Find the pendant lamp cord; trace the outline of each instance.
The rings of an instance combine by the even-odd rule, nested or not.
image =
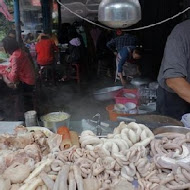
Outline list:
[[[189,10],[190,10],[190,7],[187,7],[187,8],[171,17],[168,18],[162,21],[158,22],[154,24],[151,24],[146,26],[130,29],[122,29],[122,31],[136,31],[145,29],[153,27],[157,25],[160,25],[169,21],[176,18],[177,17],[183,14]],[[58,2],[64,9],[68,10],[68,11],[76,16],[81,19],[84,20],[89,23],[105,29],[110,30],[116,30],[111,28],[110,28],[100,24],[98,24],[86,18],[85,18],[74,12],[65,5],[58,0],[57,0],[57,4]]]

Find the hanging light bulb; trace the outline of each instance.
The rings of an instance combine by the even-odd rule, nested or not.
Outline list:
[[[137,23],[138,22],[141,20],[141,8],[140,4],[138,0],[102,0],[100,4],[99,3],[98,18],[99,22],[100,22],[103,24],[112,28],[125,28]]]

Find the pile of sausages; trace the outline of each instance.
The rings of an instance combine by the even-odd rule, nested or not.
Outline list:
[[[60,145],[61,141],[59,135],[53,135],[49,137],[47,142],[49,143],[51,153],[44,157],[42,161],[38,163],[35,169],[24,182],[20,189],[21,190],[27,187],[27,189],[41,189],[46,186],[49,189],[60,189],[64,184],[64,189],[77,190],[75,189],[83,190],[90,189],[94,190],[101,189],[99,190],[114,189],[122,189],[118,184],[124,179],[129,182],[128,185],[131,185],[131,189],[134,189],[131,182],[139,176],[147,176],[151,171],[151,165],[147,159],[147,156],[149,152],[145,145],[148,145],[148,142],[155,137],[150,130],[145,126],[134,123],[127,125],[122,121],[121,124],[115,129],[113,134],[109,134],[107,139],[105,138],[99,138],[90,131],[84,131],[80,137],[81,148],[74,146],[67,150],[60,151]],[[145,158],[148,162],[144,162]],[[62,180],[64,176],[65,181]]]
[[[102,180],[102,189],[108,189],[122,178],[123,178],[131,182],[137,179],[137,175],[141,180],[141,177],[145,177],[151,173],[154,168],[154,164],[150,163],[147,157],[149,152],[146,146],[150,144],[151,140],[155,138],[153,134],[145,125],[139,124],[132,122],[127,125],[122,121],[119,126],[114,130],[113,134],[108,134],[107,138],[99,138],[91,131],[85,131],[81,134],[80,141],[82,148],[88,150],[98,156],[96,160],[93,160],[94,164],[92,163],[87,166],[89,166],[88,171],[90,172],[88,177],[92,175]],[[93,168],[97,168],[96,172],[94,172]]]
[[[123,122],[121,122],[118,127],[114,129],[113,134],[109,134],[108,133],[107,138],[99,138],[91,131],[86,131],[82,132],[80,139],[81,147],[86,149],[93,150],[99,147],[101,147],[106,155],[111,155],[115,153],[116,152],[121,152],[124,150],[131,148],[132,146],[136,146],[141,145],[146,147],[146,146],[150,144],[151,140],[154,139],[154,135],[149,128],[142,124],[138,124],[134,122],[132,122],[127,125]],[[114,150],[113,152],[111,151]]]
[[[161,189],[161,186],[165,186],[165,189],[171,190],[176,189],[174,190],[179,190],[183,189],[190,188],[190,147],[188,143],[190,142],[190,133],[185,134],[187,135],[176,133],[163,133],[165,134],[161,134],[151,141],[151,148],[150,155],[153,157],[152,162],[155,163],[155,167],[157,170],[154,175],[153,174],[151,178],[159,185],[156,189]]]
[[[131,190],[179,190],[190,188],[190,133],[185,135],[176,133],[167,133],[154,137],[153,133],[145,125],[139,124],[133,122],[128,124],[121,122],[119,126],[114,129],[113,134],[108,134],[107,138],[99,138],[91,131],[83,131],[79,140],[82,147],[74,146],[68,149],[61,150],[62,136],[56,134],[52,134],[48,138],[42,137],[42,133],[36,133],[34,137],[41,140],[36,140],[43,151],[40,155],[34,145],[27,145],[27,153],[34,157],[37,162],[31,163],[27,163],[32,166],[32,170],[28,171],[22,163],[17,163],[4,172],[3,177],[5,178],[0,178],[0,184],[5,184],[10,187],[8,190],[26,190],[69,190],[124,190],[126,187]],[[25,173],[22,181],[14,182],[11,187],[10,181],[5,180],[13,170],[17,170],[19,168],[21,174]],[[135,189],[134,182],[138,182],[138,187]],[[14,175],[14,180],[16,179]]]

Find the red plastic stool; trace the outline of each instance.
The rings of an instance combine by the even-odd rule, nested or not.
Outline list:
[[[68,78],[75,79],[76,79],[78,84],[79,82],[80,84],[80,67],[79,63],[71,63],[71,67],[74,67],[75,69],[75,74],[73,77],[72,75]]]

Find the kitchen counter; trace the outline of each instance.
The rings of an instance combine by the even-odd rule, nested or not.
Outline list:
[[[14,132],[15,127],[17,127],[19,125],[23,125],[24,122],[22,121],[1,121],[0,124],[0,134],[6,133],[11,134],[15,133]]]
[[[79,121],[70,121],[69,128],[71,130],[76,131],[79,135],[85,130],[89,130],[93,131],[96,135],[106,136],[108,133],[112,133],[115,127],[117,127],[122,120],[119,120],[115,122],[109,120],[107,121],[103,121],[103,125],[100,125],[100,127],[97,127],[97,124],[85,119],[83,119]],[[170,117],[158,115],[147,114],[145,115],[131,115],[123,118],[126,118],[126,123],[128,123],[132,121],[146,125],[148,127],[153,130],[154,129],[163,126],[183,126],[182,122],[179,121]],[[16,126],[21,125],[25,122],[21,121],[1,121],[0,124],[0,133],[13,133]],[[105,122],[108,125],[104,125]],[[132,119],[131,121],[129,120]]]

